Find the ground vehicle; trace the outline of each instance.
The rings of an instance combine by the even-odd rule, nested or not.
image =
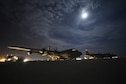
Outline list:
[[[15,55],[11,55],[13,54],[9,55],[7,54],[5,57],[5,62],[16,62],[18,59],[19,58]]]

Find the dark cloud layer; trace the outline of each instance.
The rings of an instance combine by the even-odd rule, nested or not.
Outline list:
[[[126,39],[125,41],[126,36],[125,35],[126,30],[125,28],[126,16],[125,10],[126,6],[124,5],[125,1],[119,0],[87,0],[1,0],[0,3],[0,19],[0,29],[1,27],[0,34],[0,39],[1,37],[0,46],[1,47],[0,52],[4,52],[6,49],[7,45],[16,45],[26,47],[42,48],[50,45],[54,48],[56,47],[61,50],[66,49],[73,47],[74,47],[82,51],[87,48],[93,52],[107,52],[116,53],[121,55],[125,55],[125,47]],[[80,18],[80,16],[83,10],[87,11],[89,13],[89,17],[85,19]]]

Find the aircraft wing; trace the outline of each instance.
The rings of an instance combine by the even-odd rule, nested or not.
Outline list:
[[[14,46],[8,46],[9,49],[19,50],[22,51],[26,51],[28,55],[33,54],[31,53],[36,53],[43,54],[44,53],[44,49],[35,49],[22,47]]]
[[[31,51],[31,49],[27,48],[20,47],[14,46],[8,46],[9,49],[12,49],[25,51]]]

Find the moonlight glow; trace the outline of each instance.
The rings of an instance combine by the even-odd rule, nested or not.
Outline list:
[[[84,12],[82,12],[82,18],[85,19],[88,17],[88,13]]]

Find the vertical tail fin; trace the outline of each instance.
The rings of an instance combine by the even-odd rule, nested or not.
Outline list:
[[[49,45],[47,50],[50,51],[50,47]]]
[[[89,55],[89,53],[87,49],[85,49],[85,54],[88,55]]]

